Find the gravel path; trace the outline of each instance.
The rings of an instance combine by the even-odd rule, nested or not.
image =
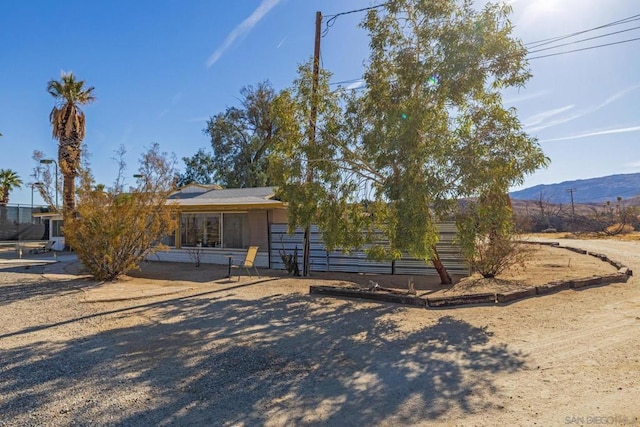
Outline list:
[[[87,303],[83,296],[92,283],[80,280],[51,281],[42,276],[42,267],[0,267],[0,425],[219,425],[223,426],[284,425],[534,425],[587,424],[587,417],[606,416],[640,424],[637,398],[640,394],[640,288],[635,277],[627,283],[560,293],[500,307],[471,307],[453,310],[432,310],[308,296],[306,286],[261,284],[222,286],[203,282],[184,293],[140,300]],[[635,243],[602,241],[561,243],[602,252],[640,272],[640,247]]]

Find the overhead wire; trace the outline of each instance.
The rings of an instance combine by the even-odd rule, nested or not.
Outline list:
[[[537,45],[532,47],[534,49],[539,47],[545,45],[549,44],[572,37],[582,34],[600,29],[623,24],[635,21],[640,19],[640,14],[632,16],[615,21],[595,27],[568,34],[545,39],[527,43],[524,46]]]
[[[330,28],[334,25],[336,20],[340,16],[361,12],[363,12],[379,8],[386,6],[389,3],[387,2],[374,6],[342,12],[335,14],[331,15],[327,15],[326,18],[330,18],[325,22],[325,28],[322,33],[323,38],[328,32]]]
[[[640,20],[640,14],[636,14],[625,18],[584,30],[572,33],[527,43],[524,45],[532,47],[528,54],[541,52],[575,44],[600,38],[614,35],[634,30],[640,28],[640,26],[604,34],[540,49],[539,48],[563,40],[583,34],[605,28],[621,25]],[[627,43],[640,40],[640,38],[632,38],[615,42],[564,51],[531,57],[527,60],[532,60],[578,52]],[[388,2],[364,8],[351,10],[327,16],[323,18],[329,18],[326,22],[322,37],[326,35],[339,16],[366,11],[379,8],[386,6]],[[330,83],[332,85],[337,85],[355,83],[363,80],[363,77]],[[353,88],[360,89],[363,87]]]
[[[544,51],[550,50],[566,46],[583,42],[609,36],[626,32],[634,30],[640,28],[640,26],[636,26],[631,28],[614,32],[596,36],[578,40],[572,42],[566,43],[561,44],[545,48],[533,50],[528,51],[529,54]]]
[[[630,39],[609,43],[583,48],[560,52],[528,58],[528,60],[531,60],[560,55],[582,51],[589,50],[602,47],[617,45],[640,40],[640,37],[636,38]]]

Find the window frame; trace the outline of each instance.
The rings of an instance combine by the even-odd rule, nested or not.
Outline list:
[[[247,249],[250,245],[250,235],[249,216],[247,211],[218,211],[188,212],[180,212],[179,240],[181,248],[189,248],[199,246],[204,248],[219,249]],[[243,228],[240,232],[243,243],[243,247],[234,247],[228,246],[225,236],[225,215],[243,215],[241,222]],[[203,223],[208,223],[210,218],[217,218],[217,233],[210,229],[203,228]],[[192,229],[191,233],[202,234],[202,239],[194,239],[189,234],[189,228]],[[196,223],[197,219],[200,219],[200,224]],[[215,238],[209,241],[209,237]]]

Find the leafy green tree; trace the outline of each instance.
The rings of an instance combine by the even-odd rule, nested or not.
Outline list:
[[[81,164],[81,145],[85,135],[85,114],[79,107],[95,101],[93,94],[94,87],[85,87],[85,81],[77,80],[73,73],[62,72],[60,81],[52,80],[48,82],[47,91],[55,98],[56,102],[50,114],[50,122],[52,126],[52,136],[59,141],[58,150],[58,165],[63,176],[63,211],[73,211],[75,207],[75,179],[78,175],[78,171]]]
[[[357,227],[364,227],[365,233],[375,228],[381,229],[390,241],[388,246],[374,247],[370,252],[377,257],[398,258],[404,253],[434,262],[442,283],[450,283],[451,279],[440,261],[436,248],[438,237],[437,222],[450,216],[455,209],[457,198],[475,196],[496,188],[506,191],[510,186],[522,182],[523,177],[549,162],[535,140],[523,132],[515,111],[503,108],[500,91],[505,88],[524,85],[530,76],[526,61],[526,50],[520,42],[512,38],[508,6],[488,4],[480,11],[475,10],[469,0],[446,0],[430,2],[414,0],[389,0],[382,8],[369,11],[362,25],[370,34],[371,51],[364,78],[366,85],[363,92],[347,95],[341,105],[345,106],[337,132],[330,132],[324,139],[327,145],[323,157],[307,157],[307,163],[315,166],[314,174],[319,178],[339,170],[338,180],[324,182],[325,193],[304,194],[317,210],[301,211],[305,217],[317,214],[325,237],[333,246],[354,247],[363,241],[352,237]],[[336,103],[320,90],[316,101],[318,108]],[[286,147],[277,154],[285,158],[295,154],[299,146]],[[306,99],[312,99],[308,86],[300,86],[299,93]],[[290,191],[289,206],[296,193]],[[319,206],[334,208],[328,212]]]
[[[211,137],[212,156],[200,151],[188,161],[185,176],[199,178],[203,176],[201,172],[205,171],[205,176],[212,176],[216,183],[232,188],[257,187],[271,185],[267,169],[267,159],[275,132],[275,128],[271,114],[271,104],[277,94],[266,80],[255,87],[251,86],[244,87],[241,92],[241,107],[231,107],[208,120],[204,133]]]
[[[191,157],[183,157],[182,159],[186,166],[185,172],[178,175],[177,183],[179,187],[192,183],[203,184],[212,184],[215,180],[215,166],[213,156],[204,149],[200,149]]]
[[[9,201],[9,196],[11,191],[21,187],[23,183],[16,172],[10,169],[0,169],[0,205],[7,205]]]
[[[289,231],[293,232],[296,227],[303,227],[305,231],[305,249],[303,255],[303,274],[308,275],[308,231],[311,224],[318,224],[324,229],[329,229],[330,213],[339,216],[338,210],[329,206],[338,199],[332,196],[334,192],[339,191],[340,179],[340,169],[334,160],[337,155],[334,139],[339,132],[342,111],[339,106],[340,96],[329,88],[330,72],[320,71],[315,97],[311,61],[299,67],[298,76],[292,87],[281,92],[273,103],[273,115],[278,131],[274,138],[273,150],[269,159],[270,171],[277,186],[276,194],[279,199],[288,202],[288,215]],[[333,234],[329,233],[325,238],[328,249],[334,248]]]
[[[138,268],[139,264],[146,256],[166,248],[161,242],[162,238],[173,233],[177,223],[177,212],[174,206],[166,202],[169,195],[174,189],[175,160],[160,150],[158,145],[154,144],[141,158],[138,172],[141,177],[134,188],[124,189],[124,162],[122,158],[124,151],[120,151],[118,178],[112,187],[96,184],[89,171],[83,169],[78,190],[78,204],[75,212],[66,211],[64,222],[65,241],[73,248],[81,262],[97,280],[113,280],[130,270]]]

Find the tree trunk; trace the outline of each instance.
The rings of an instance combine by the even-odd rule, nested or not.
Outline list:
[[[60,140],[58,151],[58,165],[63,176],[63,212],[69,212],[71,213],[75,211],[75,179],[78,174],[78,169],[80,165],[80,142],[75,138],[66,138]]]
[[[303,277],[307,277],[310,276],[310,226],[306,226],[304,231],[303,250]]]
[[[453,283],[451,278],[448,272],[445,267],[442,263],[440,259],[436,248],[434,246],[433,250],[434,254],[432,261],[434,267],[438,273],[442,285],[449,285]]]
[[[75,212],[75,177],[65,175],[63,178],[63,212]]]

